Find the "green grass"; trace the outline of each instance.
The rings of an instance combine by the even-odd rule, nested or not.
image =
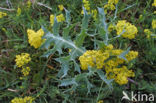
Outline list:
[[[139,57],[127,66],[135,72],[135,78],[130,78],[137,83],[128,82],[130,83],[121,86],[113,82],[113,88],[111,91],[104,81],[101,80],[95,71],[90,71],[96,74],[88,77],[89,82],[93,84],[93,89],[92,87],[89,94],[88,91],[88,85],[81,74],[87,74],[89,71],[80,71],[83,73],[80,74],[74,71],[74,62],[69,62],[67,58],[61,62],[56,61],[56,57],[57,58],[68,56],[68,48],[61,48],[62,52],[61,56],[58,52],[51,54],[48,58],[42,57],[47,51],[55,46],[55,43],[52,43],[48,50],[44,48],[36,49],[28,44],[27,29],[32,29],[36,31],[40,29],[42,25],[49,31],[53,32],[49,19],[51,13],[57,15],[61,13],[57,6],[62,3],[66,9],[70,11],[71,21],[71,27],[69,31],[69,36],[71,40],[75,43],[78,36],[83,28],[81,27],[83,16],[81,14],[82,6],[82,2],[79,0],[39,0],[34,3],[28,11],[26,5],[26,0],[10,0],[12,7],[13,11],[3,10],[0,9],[1,12],[6,12],[7,16],[0,19],[0,103],[9,103],[14,97],[18,97],[31,96],[36,98],[34,103],[95,103],[100,100],[102,100],[106,103],[121,103],[121,99],[123,95],[121,91],[125,91],[129,93],[132,91],[150,94],[153,93],[156,97],[156,56],[155,39],[151,37],[147,39],[143,29],[148,29],[152,30],[151,21],[156,18],[154,13],[155,8],[152,6],[153,0],[119,0],[118,7],[117,18],[112,22],[116,24],[118,20],[126,20],[131,23],[137,27],[138,31],[136,38],[131,40],[120,38],[110,41],[110,44],[113,44],[115,48],[122,48],[125,50],[131,46],[131,50],[139,51]],[[82,44],[87,50],[97,49],[94,40],[103,40],[95,30],[98,28],[99,21],[95,22],[92,17],[90,18],[87,29],[88,30],[88,34],[92,35],[96,34],[98,36],[87,36]],[[29,65],[31,69],[30,75],[23,80],[20,80],[21,75],[20,69],[16,67],[15,59],[17,55],[23,53],[30,53],[32,59]],[[60,86],[62,80],[72,78],[76,76],[81,76],[77,77],[80,81],[80,85],[75,89],[73,85],[65,86]],[[67,64],[69,63],[69,69],[68,74],[63,78],[58,77],[58,72],[59,72],[63,63]],[[90,0],[91,8],[103,7],[107,0]],[[67,23],[61,23],[59,32],[61,37],[63,34],[64,28],[67,27]],[[106,15],[107,20],[108,24],[114,17],[114,11]],[[5,0],[2,0],[0,6],[4,8],[9,8]],[[51,8],[51,10],[43,6],[39,6],[36,2],[41,2]],[[16,11],[18,7],[22,10],[20,17],[16,15]],[[80,63],[77,57],[75,60],[80,67]],[[153,30],[154,35],[156,32],[156,30]],[[65,15],[65,11],[61,12]]]

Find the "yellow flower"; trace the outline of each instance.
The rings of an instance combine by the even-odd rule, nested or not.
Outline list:
[[[1,12],[0,13],[0,18],[4,18],[2,17],[7,16],[7,13]]]
[[[92,11],[92,12],[94,20],[98,19],[97,18],[97,10],[95,9],[93,10]]]
[[[84,0],[82,1],[84,6],[84,7],[88,13],[89,15],[90,13],[90,4],[88,0]],[[81,14],[84,14],[83,10],[82,9]]]
[[[56,17],[58,22],[66,21],[65,20],[64,16],[65,15],[61,14]]]
[[[27,2],[27,9],[30,9],[31,5],[31,1],[29,0]]]
[[[109,10],[115,10],[115,6],[111,3],[109,3],[105,5],[104,8],[104,9]]]
[[[50,22],[52,26],[54,23],[54,19],[55,17],[52,13],[50,16]]]
[[[34,30],[28,29],[27,32],[28,36],[28,40],[29,44],[35,48],[39,48],[44,41],[42,38],[43,34],[44,36],[44,31],[41,29],[36,32]]]
[[[58,5],[58,9],[59,7],[60,11],[63,11],[64,10],[64,6],[62,5]]]
[[[144,29],[144,33],[146,34],[147,38],[151,38],[150,37],[152,33],[149,29]]]
[[[81,14],[84,14],[84,11],[82,9]]]
[[[30,55],[27,53],[21,53],[21,55],[16,55],[16,59],[15,60],[17,67],[21,67],[29,63],[29,61],[31,61]]]
[[[6,32],[8,31],[4,28],[0,29],[4,32]]]
[[[126,59],[129,61],[133,60],[134,59],[138,56],[138,52],[136,51],[128,51],[130,52],[126,55]]]
[[[108,27],[108,31],[111,32],[116,29],[116,26],[112,24],[111,23]]]
[[[29,96],[27,96],[23,98],[17,97],[16,97],[10,101],[12,102],[10,103],[32,103],[34,100],[34,98]]]
[[[106,14],[107,12],[107,10],[111,10],[111,11],[115,10],[115,6],[118,2],[120,0],[108,0],[108,3],[104,6],[105,12]]]
[[[103,103],[103,100],[100,100],[96,103]]]
[[[134,77],[135,76],[134,72],[131,71],[133,70],[128,70],[126,66],[124,66],[120,68],[113,68],[109,70],[106,70],[106,75],[108,79],[114,79],[116,83],[120,84],[121,85],[127,84],[128,83],[128,79],[126,78],[130,77]]]
[[[103,67],[104,63],[104,62],[108,57],[109,59],[109,54],[108,53],[104,53],[100,50],[89,50],[87,51],[81,56],[79,58],[81,65],[81,69],[83,70],[87,70],[88,68],[88,66],[95,67],[98,69],[101,69]]]
[[[124,63],[124,60],[119,58],[115,58],[108,60],[105,64],[104,62],[104,66],[106,70],[110,70],[108,69],[116,67],[119,65]]]
[[[25,76],[29,75],[30,69],[30,67],[25,67],[27,68],[23,67],[21,72],[22,72],[24,76]]]
[[[109,0],[108,3],[117,4],[119,0]]]
[[[128,83],[128,79],[127,78],[136,76],[135,75],[133,71],[132,73],[132,70],[128,70],[126,66],[124,66],[124,64],[134,59],[138,56],[138,52],[134,51],[129,51],[129,53],[124,57],[126,57],[128,61],[125,60],[118,57],[123,51],[124,50],[119,49],[115,49],[114,50],[113,45],[110,44],[106,46],[101,50],[90,50],[86,51],[83,55],[79,57],[79,60],[81,65],[81,69],[83,70],[87,70],[89,65],[91,67],[96,67],[98,69],[102,69],[103,67],[106,73],[107,79],[114,79],[117,84],[123,85]]]
[[[138,31],[136,27],[125,20],[122,20],[118,21],[118,22],[116,26],[117,34],[118,35],[124,36],[122,37],[127,38],[131,39],[135,38],[135,34],[136,35]],[[121,35],[121,34],[122,34],[123,35]]]
[[[110,44],[106,46],[105,49],[108,50],[112,50],[114,48],[112,44]]]
[[[156,8],[156,0],[154,0],[154,3],[153,1],[152,6],[155,6]]]
[[[118,56],[124,51],[120,49],[115,49],[111,51],[111,54],[114,56]]]
[[[65,21],[65,18],[63,14],[59,14],[61,15],[56,16],[56,18],[58,22],[62,22]],[[53,14],[52,13],[50,16],[50,22],[53,27],[54,21],[55,16]]]
[[[20,16],[21,14],[21,8],[18,8],[17,10],[17,14],[15,15]]]
[[[153,19],[152,22],[152,28],[155,29],[156,29],[156,19]]]
[[[90,11],[90,4],[88,0],[83,0],[84,8],[88,11]]]

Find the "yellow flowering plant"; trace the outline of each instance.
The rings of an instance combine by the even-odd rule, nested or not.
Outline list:
[[[1,12],[0,13],[0,19],[4,17],[5,16],[7,16],[7,13]]]
[[[154,0],[154,3],[153,1],[152,6],[156,7],[156,0]]]
[[[57,22],[61,22],[65,21],[65,18],[63,14],[59,14],[61,15],[56,16]],[[50,16],[50,22],[53,27],[55,17],[52,13]]]
[[[103,8],[98,8],[98,23],[97,21],[98,28],[97,32],[100,36],[94,35],[92,35],[88,33],[88,25],[91,15],[87,12],[90,8],[86,6],[90,6],[89,5],[87,0],[84,0],[85,6],[83,12],[84,16],[82,21],[81,30],[80,34],[76,37],[74,41],[69,37],[70,27],[72,27],[72,24],[70,24],[71,18],[69,18],[69,13],[66,9],[65,11],[68,16],[66,15],[66,21],[68,25],[63,30],[63,32],[60,36],[59,31],[59,22],[62,21],[61,15],[60,18],[56,15],[56,20],[54,15],[50,15],[50,21],[53,26],[53,31],[51,32],[46,33],[44,37],[46,40],[43,44],[42,48],[49,48],[50,44],[54,44],[52,49],[48,50],[43,56],[43,57],[47,57],[52,54],[53,54],[58,51],[59,57],[55,59],[55,60],[61,64],[60,68],[61,68],[59,72],[58,73],[58,77],[63,78],[64,78],[69,75],[69,69],[71,66],[74,67],[74,71],[80,73],[71,78],[64,79],[60,81],[60,86],[65,86],[72,85],[74,89],[75,87],[76,89],[78,85],[81,85],[82,80],[85,81],[87,88],[89,94],[91,90],[93,87],[92,83],[90,83],[89,78],[97,74],[108,86],[111,90],[113,88],[112,83],[113,79],[117,84],[122,85],[124,85],[128,83],[130,77],[131,78],[135,76],[135,75],[134,71],[129,68],[128,65],[131,61],[135,60],[138,56],[138,52],[136,51],[131,51],[129,47],[127,50],[119,49],[115,48],[112,44],[108,43],[112,40],[119,39],[120,35],[125,38],[132,39],[136,37],[138,31],[136,27],[130,23],[125,20],[119,20],[117,24],[118,25],[112,24],[108,29],[108,25],[106,21],[106,17]],[[97,40],[93,42],[99,46],[95,49],[86,50],[83,46],[83,45],[85,41],[86,37],[90,37],[99,38],[103,41]],[[109,35],[110,35],[112,30],[116,31],[116,36],[111,38],[114,38],[110,40]],[[68,55],[64,56],[62,56],[63,50],[65,48],[69,50]],[[113,1],[114,6],[118,1]],[[80,64],[79,66],[77,59],[79,60]],[[44,29],[45,31],[49,31],[45,28]],[[64,30],[68,30],[69,31],[64,31]]]
[[[156,19],[153,19],[152,22],[152,28],[155,29],[156,29]]]
[[[151,24],[152,28],[152,30],[148,29],[144,29],[144,32],[145,34],[148,39],[152,38],[156,38],[156,34],[154,34],[154,30],[156,29],[156,20],[154,19],[153,19]]]
[[[16,55],[16,59],[15,59],[17,67],[21,67],[27,64],[31,61],[30,55],[27,53],[21,53],[21,55]]]
[[[115,5],[120,1],[118,0],[108,0],[108,3],[105,5],[104,6],[105,12],[106,14],[108,10],[111,10],[112,11],[116,9]]]
[[[117,49],[113,49],[112,45],[107,45],[109,46],[105,47],[105,50],[101,51],[89,50],[87,51],[81,56],[79,58],[81,66],[82,71],[83,70],[87,70],[88,68],[88,66],[98,68],[96,69],[101,69],[103,68],[106,72],[107,78],[110,79],[115,79],[116,82],[121,85],[126,84],[127,84],[128,80],[126,79],[129,77],[134,77],[134,73],[132,71],[128,70],[126,66],[124,66],[121,68],[117,68],[118,66],[122,64],[122,65],[126,62],[128,62],[134,59],[138,56],[138,52],[134,51],[130,51],[125,55],[126,59],[127,60],[125,60],[121,58],[119,58],[119,55],[122,54],[123,50]],[[109,59],[110,57],[111,56],[118,56],[115,58]],[[133,75],[130,75],[131,74]]]
[[[33,103],[34,99],[34,98],[29,96],[25,96],[24,98],[19,97],[15,97],[15,98],[11,100],[11,103]]]
[[[28,76],[30,71],[30,67],[27,67],[27,64],[31,61],[30,54],[26,53],[21,53],[21,55],[16,55],[16,59],[15,60],[17,67],[22,68],[22,70],[21,71],[24,76]]]
[[[17,12],[17,14],[15,15],[20,16],[21,14],[21,8],[18,7]]]
[[[64,10],[64,6],[62,5],[58,5],[59,10],[62,11]]]
[[[120,35],[125,38],[134,39],[137,34],[138,31],[136,27],[125,20],[122,20],[118,21],[118,22],[116,26],[117,35]]]
[[[44,41],[44,39],[42,39],[43,34],[44,36],[44,31],[41,29],[39,29],[36,33],[34,30],[30,29],[27,30],[28,40],[29,44],[35,48],[39,48]]]

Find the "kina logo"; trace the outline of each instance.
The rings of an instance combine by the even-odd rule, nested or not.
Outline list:
[[[134,93],[135,92],[131,91],[131,97],[129,97],[127,93],[125,91],[121,92],[123,93],[123,97],[122,97],[121,101],[124,100],[133,101],[137,102],[138,101],[154,101],[154,94],[141,94],[140,92]]]

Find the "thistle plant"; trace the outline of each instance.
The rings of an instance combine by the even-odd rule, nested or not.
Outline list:
[[[101,80],[105,82],[106,86],[108,86],[110,90],[110,92],[113,88],[112,84],[114,79],[118,84],[122,85],[128,83],[128,77],[134,77],[134,73],[132,70],[128,70],[126,66],[126,64],[130,61],[134,59],[138,56],[138,52],[132,51],[131,52],[129,47],[125,52],[124,50],[120,49],[114,49],[113,45],[111,44],[110,43],[112,39],[120,38],[121,36],[126,37],[132,39],[134,38],[136,33],[137,33],[137,28],[129,23],[126,24],[126,22],[122,23],[123,24],[118,23],[116,27],[118,36],[110,38],[109,37],[108,25],[106,21],[105,13],[103,8],[98,8],[98,13],[99,21],[97,21],[97,27],[94,31],[94,35],[88,33],[88,26],[90,21],[93,14],[87,12],[87,11],[84,7],[83,10],[83,16],[80,33],[74,38],[71,38],[70,33],[72,27],[70,13],[69,11],[65,9],[66,15],[66,26],[60,34],[60,27],[61,23],[57,20],[59,19],[53,15],[53,23],[52,32],[48,31],[45,27],[42,27],[45,33],[44,37],[45,41],[42,45],[41,48],[45,48],[47,50],[46,51],[42,57],[48,57],[54,53],[58,53],[59,57],[54,59],[60,63],[60,69],[57,76],[63,80],[60,80],[60,86],[64,86],[66,87],[70,85],[71,85],[71,88],[70,88],[65,91],[76,91],[77,87],[81,85],[85,84],[88,90],[88,94],[92,90],[90,89],[95,87],[97,85],[95,85],[90,82],[90,78],[94,76],[98,76]],[[84,44],[86,39],[94,43],[94,50],[87,50]],[[71,76],[70,75],[69,71],[72,71],[73,73],[77,72],[78,74]],[[63,53],[65,49],[71,50],[68,52],[65,56]],[[132,28],[136,29],[136,32],[131,32],[129,28]],[[94,40],[90,39],[94,37]],[[100,40],[97,39],[102,39]]]

